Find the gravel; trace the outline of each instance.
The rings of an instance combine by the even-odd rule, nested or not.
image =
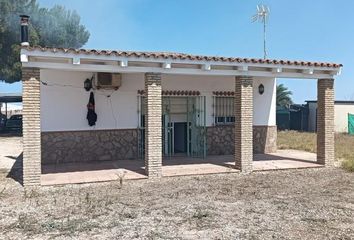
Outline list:
[[[102,239],[112,238],[119,239],[312,239],[354,239],[354,174],[338,169],[329,169],[322,168],[284,171],[259,172],[246,175],[237,173],[199,176],[165,178],[157,180],[141,180],[117,182],[35,188],[26,192],[17,182],[8,178],[0,180],[0,239],[17,239],[21,238],[38,239],[85,239],[89,238]]]

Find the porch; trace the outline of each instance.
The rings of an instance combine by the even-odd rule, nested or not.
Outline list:
[[[334,109],[334,77],[340,73],[342,65],[314,62],[214,57],[167,53],[117,52],[57,49],[45,49],[38,47],[28,47],[21,50],[24,106],[23,155],[23,182],[25,186],[47,184],[55,174],[62,174],[62,183],[79,182],[103,181],[121,178],[130,179],[138,178],[200,174],[240,171],[244,173],[250,173],[255,170],[282,169],[312,166],[332,166],[335,160],[333,123]],[[318,90],[317,154],[309,158],[290,153],[278,155],[276,144],[275,104],[276,100],[276,78],[307,79],[317,80]],[[87,125],[87,99],[95,92],[95,107],[98,114],[97,123]],[[109,90],[100,89],[99,76],[108,72]],[[187,158],[164,160],[164,156],[170,156],[177,153],[200,158]],[[126,169],[127,173],[123,177],[118,169]],[[140,158],[145,160],[129,160]]]
[[[149,177],[145,174],[144,165],[144,161],[140,160],[121,160],[117,161],[107,161],[84,163],[70,163],[42,165],[41,185],[52,185],[71,184],[97,182],[110,181],[116,181],[120,179],[129,180],[146,179]],[[218,156],[208,156],[205,158],[195,158],[183,156],[179,157],[167,157],[163,159],[162,176],[167,177],[197,175],[229,173],[241,173],[235,168],[234,155],[220,155]],[[263,171],[308,168],[324,167],[316,162],[316,154],[312,153],[294,150],[279,150],[271,154],[255,154],[253,161],[253,171]]]

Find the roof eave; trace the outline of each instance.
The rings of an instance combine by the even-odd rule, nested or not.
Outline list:
[[[152,70],[162,72],[169,70],[170,73],[174,72],[173,69],[172,64],[181,64],[200,65],[203,75],[212,75],[211,73],[224,75],[227,72],[215,71],[218,68],[233,68],[226,75],[251,75],[252,73],[251,68],[264,68],[267,73],[265,76],[274,77],[314,78],[321,77],[333,77],[340,74],[342,65],[340,64],[330,67],[306,65],[291,65],[278,63],[268,62],[260,63],[249,61],[223,61],[214,59],[206,60],[194,59],[194,60],[169,57],[161,57],[157,56],[151,57],[130,55],[130,56],[111,54],[99,54],[76,51],[74,52],[68,51],[64,52],[62,51],[34,49],[22,48],[21,51],[21,61],[24,66],[35,66],[41,68],[51,68],[56,67],[49,63],[57,61],[67,61],[66,67],[62,64],[58,66],[72,70],[69,63],[73,64],[80,65],[80,60],[109,61],[117,62],[119,67],[122,68],[111,69],[112,70],[123,72],[132,72],[127,70],[129,66],[128,62],[135,62],[146,63],[146,65],[153,63],[161,64],[161,67],[152,69],[150,68],[145,69],[141,68],[142,71]],[[89,69],[77,67],[75,69],[87,70]],[[94,69],[92,63],[88,68]],[[41,63],[35,60],[37,59],[41,59]],[[109,66],[106,71],[110,70]],[[185,74],[189,74],[187,70]],[[179,71],[174,71],[178,74]]]

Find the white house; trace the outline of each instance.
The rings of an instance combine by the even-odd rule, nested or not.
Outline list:
[[[28,16],[22,15],[21,20],[21,52],[23,92],[23,182],[25,186],[41,184],[41,165],[88,162],[115,161],[133,159],[144,159],[145,174],[151,178],[162,177],[163,157],[187,156],[194,158],[204,158],[208,155],[234,155],[235,167],[246,174],[253,171],[253,153],[270,153],[276,151],[277,130],[275,117],[276,111],[276,78],[318,79],[317,163],[329,166],[334,164],[334,130],[333,126],[334,110],[334,77],[340,73],[342,64],[313,62],[207,56],[165,52],[147,52],[50,48],[28,45]]]
[[[24,185],[39,184],[42,164],[130,159],[145,159],[145,172],[150,177],[160,177],[163,156],[179,156],[204,157],[208,155],[218,155],[235,154],[235,167],[245,172],[252,171],[253,153],[268,153],[276,151],[276,138],[277,132],[275,118],[276,78],[318,79],[318,163],[332,165],[334,160],[333,109],[333,78],[340,72],[341,64],[298,61],[272,60],[203,56],[176,53],[158,52],[138,52],[71,49],[23,46],[21,52],[23,76],[23,97]],[[94,92],[97,121],[94,126],[89,126],[86,116],[88,111],[87,106],[91,92]],[[84,87],[85,83],[94,87],[88,91]]]

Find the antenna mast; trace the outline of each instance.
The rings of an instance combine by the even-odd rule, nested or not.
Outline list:
[[[268,6],[264,5],[257,5],[257,12],[252,18],[252,22],[259,22],[263,23],[263,33],[264,39],[263,43],[264,51],[264,59],[268,58],[267,57],[266,40],[266,28],[270,12],[270,10]]]

